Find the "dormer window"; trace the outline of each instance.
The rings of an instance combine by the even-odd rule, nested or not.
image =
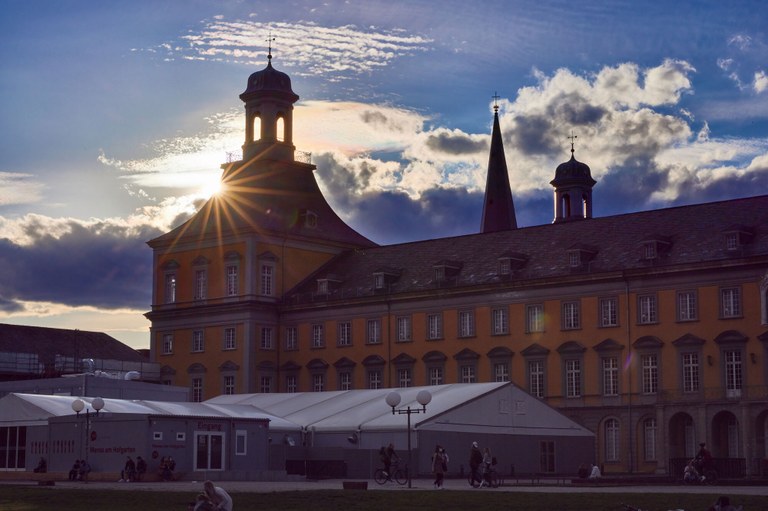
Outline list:
[[[595,248],[580,243],[570,247],[567,251],[568,264],[571,269],[580,269],[585,268],[592,259],[593,259],[597,252]]]
[[[724,231],[725,239],[725,247],[727,251],[732,252],[736,251],[742,248],[746,245],[750,243],[753,236],[752,230],[747,227],[739,225],[734,225]]]
[[[400,276],[402,270],[395,268],[385,267],[379,269],[373,273],[374,282],[373,283],[374,291],[380,291],[389,288]]]
[[[433,266],[433,275],[435,283],[440,284],[451,280],[455,280],[462,266],[462,262],[443,260]]]
[[[317,295],[329,295],[337,287],[341,280],[335,276],[330,276],[326,277],[317,279]]]
[[[664,236],[657,235],[653,235],[641,241],[641,259],[647,261],[653,261],[658,259],[670,249],[672,244],[670,239]]]
[[[300,211],[300,218],[302,227],[310,229],[314,229],[317,228],[318,222],[318,216],[315,212],[305,209]]]
[[[528,258],[525,254],[510,252],[504,252],[497,260],[498,266],[498,275],[505,276],[511,275],[513,271],[523,268],[527,262]]]
[[[649,260],[656,259],[658,255],[656,244],[655,242],[646,242],[643,247],[643,259]]]

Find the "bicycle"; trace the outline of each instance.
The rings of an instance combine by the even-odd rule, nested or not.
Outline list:
[[[497,488],[503,484],[503,479],[499,475],[495,468],[492,466],[484,473],[478,474],[481,479],[479,481],[473,477],[473,473],[470,471],[468,478],[468,482],[471,487],[476,488],[480,487],[483,482],[487,484],[490,487]],[[477,472],[481,472],[479,468]]]
[[[376,469],[374,475],[374,479],[378,484],[382,485],[388,482],[395,482],[400,485],[404,485],[407,484],[408,478],[408,468],[406,464],[405,468],[400,468],[399,464],[393,463],[390,469],[390,473],[385,472],[383,468]]]

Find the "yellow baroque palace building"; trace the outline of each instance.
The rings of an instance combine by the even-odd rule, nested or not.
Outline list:
[[[152,361],[160,364],[163,382],[190,387],[193,400],[200,401],[221,394],[343,390],[466,382],[510,381],[596,433],[598,449],[594,456],[605,472],[682,474],[682,466],[705,441],[723,474],[756,475],[768,469],[768,195],[600,218],[592,217],[592,180],[589,167],[573,158],[557,167],[553,181],[555,218],[551,225],[517,228],[497,113],[494,120],[481,228],[478,234],[385,246],[375,244],[346,225],[329,206],[316,184],[313,165],[298,155],[292,140],[292,107],[297,100],[289,76],[272,68],[270,55],[266,68],[251,75],[241,98],[245,104],[245,140],[242,160],[223,165],[222,188],[189,222],[149,242],[154,254],[153,304],[150,312]]]

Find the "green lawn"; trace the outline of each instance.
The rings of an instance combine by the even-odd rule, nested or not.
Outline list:
[[[711,495],[634,493],[630,494],[593,494],[585,493],[563,494],[467,491],[427,491],[423,490],[385,491],[319,490],[311,491],[257,493],[232,493],[236,511],[298,510],[321,511],[392,510],[488,511],[499,510],[552,511],[562,510],[587,511],[622,511],[622,502],[651,511],[664,511],[682,508],[686,511],[706,511],[716,497]],[[0,486],[0,511],[160,511],[185,510],[194,497],[194,493],[146,491],[58,489],[30,486]],[[768,511],[768,497],[750,496],[734,496],[731,503],[744,506],[744,511]]]

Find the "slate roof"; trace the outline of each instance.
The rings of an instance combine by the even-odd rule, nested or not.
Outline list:
[[[768,257],[768,195],[648,211],[522,228],[506,231],[469,235],[347,251],[334,259],[294,289],[286,299],[286,303],[301,303],[318,300],[316,280],[333,274],[337,279],[327,299],[375,296],[373,274],[383,267],[400,270],[400,276],[391,280],[390,294],[422,292],[439,288],[532,282],[541,279],[549,279],[606,272],[618,272],[720,261],[725,262],[742,257]],[[456,275],[439,286],[434,279],[434,266],[446,260],[457,261],[463,265]],[[725,232],[734,230],[747,231],[746,242],[739,250],[726,251]],[[650,261],[643,258],[643,243],[656,239],[661,249],[658,258]],[[512,273],[508,276],[499,275],[499,258],[515,254]],[[568,253],[579,249],[587,262],[581,268],[571,268]]]
[[[40,362],[44,364],[53,364],[57,355],[78,359],[87,358],[106,360],[116,360],[128,362],[149,362],[147,357],[112,337],[102,332],[4,324],[0,324],[0,352],[9,353],[30,353],[37,354]]]

